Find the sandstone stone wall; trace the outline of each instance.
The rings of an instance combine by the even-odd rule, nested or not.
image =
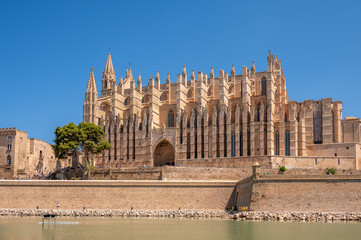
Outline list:
[[[37,208],[48,209],[55,208],[59,201],[61,205],[61,209],[95,209],[132,209],[159,209],[176,210],[180,209],[209,210],[224,210],[229,203],[230,198],[233,192],[236,181],[210,181],[206,182],[200,181],[20,181],[11,181],[0,181],[0,208]]]
[[[356,170],[355,157],[294,157],[276,156],[272,158],[272,168],[279,169],[280,166],[284,166],[288,169],[318,169],[335,168],[339,170]]]
[[[251,168],[252,165],[256,162],[260,163],[262,167],[271,167],[271,159],[273,159],[269,156],[251,156],[249,157],[226,157],[220,158],[198,159],[188,159],[176,160],[176,164],[179,166],[188,167],[226,167],[224,168],[234,167]]]
[[[277,211],[326,212],[361,212],[361,176],[345,176],[295,176],[291,177],[287,176],[282,177],[278,176],[265,177],[253,180],[251,188],[248,182],[241,182],[237,185],[238,199],[236,199],[237,204],[245,204],[249,201],[250,210],[255,211]],[[246,200],[244,196],[249,196]]]
[[[146,169],[132,168],[128,169],[122,168],[124,169],[116,169],[111,171],[107,170],[103,171],[97,171],[93,173],[92,174],[91,179],[98,180],[161,180],[162,178],[162,169],[160,168],[152,168]]]
[[[162,176],[163,179],[172,180],[240,180],[245,178],[251,176],[252,172],[251,173],[251,168],[225,168],[203,167],[163,167]]]

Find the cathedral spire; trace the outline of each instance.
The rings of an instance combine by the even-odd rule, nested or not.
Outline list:
[[[113,66],[110,52],[109,51],[108,55],[104,71],[103,70],[102,81],[102,88],[101,95],[107,94],[108,89],[112,89],[112,88],[116,83],[115,72]]]
[[[91,70],[87,86],[87,89],[85,95],[85,101],[83,107],[83,122],[89,122],[96,123],[96,117],[98,106],[97,104],[98,94],[95,79],[93,71],[93,67],[91,67]]]
[[[98,95],[97,86],[95,82],[94,72],[93,71],[93,67],[90,68],[90,73],[88,83],[86,90],[86,92],[96,92]]]
[[[97,91],[95,79],[93,71],[93,67],[91,67],[91,71],[88,82],[87,87],[86,93],[87,92],[96,92],[97,94]]]
[[[110,51],[109,51],[107,59],[106,64],[104,71],[105,72],[110,73],[114,73],[114,69],[113,67],[112,60],[111,56]]]

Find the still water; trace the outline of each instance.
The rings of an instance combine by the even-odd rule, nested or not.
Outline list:
[[[27,240],[50,239],[75,239],[79,240],[86,239],[130,239],[135,240],[142,239],[153,240],[183,239],[190,240],[194,239],[201,240],[223,239],[252,240],[270,240],[274,239],[281,240],[296,240],[300,239],[313,240],[328,239],[326,240],[353,239],[361,240],[361,223],[308,223],[286,222],[250,222],[223,220],[199,220],[177,219],[124,219],[78,218],[74,219],[68,218],[58,218],[56,222],[61,223],[78,222],[78,224],[54,224],[45,225],[43,229],[37,222],[41,222],[41,218],[10,218],[4,217],[0,219],[0,240],[14,239],[18,240],[22,239]]]

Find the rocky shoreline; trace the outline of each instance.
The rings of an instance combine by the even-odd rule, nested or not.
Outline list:
[[[292,212],[270,211],[250,211],[240,212],[218,211],[179,210],[96,210],[92,209],[78,210],[46,209],[0,209],[0,216],[25,217],[39,217],[48,214],[55,214],[60,217],[99,217],[122,218],[175,218],[198,219],[219,219],[255,221],[293,221],[316,222],[329,222],[346,221],[361,222],[361,212]]]

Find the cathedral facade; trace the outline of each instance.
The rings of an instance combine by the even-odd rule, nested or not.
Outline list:
[[[123,167],[175,165],[180,166],[212,166],[239,167],[251,165],[256,161],[266,166],[275,167],[282,165],[310,168],[322,166],[331,166],[358,169],[361,164],[360,131],[361,131],[360,120],[355,118],[342,119],[342,102],[329,98],[316,101],[306,100],[302,102],[290,101],[286,88],[286,78],[281,67],[281,61],[270,53],[267,58],[268,70],[257,72],[253,61],[250,69],[245,66],[237,73],[234,64],[230,74],[220,69],[217,78],[212,66],[210,75],[192,70],[189,78],[185,65],[182,74],[177,74],[177,80],[172,82],[169,75],[163,85],[157,71],[155,78],[149,77],[147,86],[142,86],[142,78],[140,74],[134,79],[131,67],[127,69],[125,78],[117,79],[109,52],[102,78],[102,85],[99,97],[92,67],[87,87],[83,111],[83,121],[95,123],[104,129],[106,138],[113,146],[96,159],[96,166],[117,168]]]

